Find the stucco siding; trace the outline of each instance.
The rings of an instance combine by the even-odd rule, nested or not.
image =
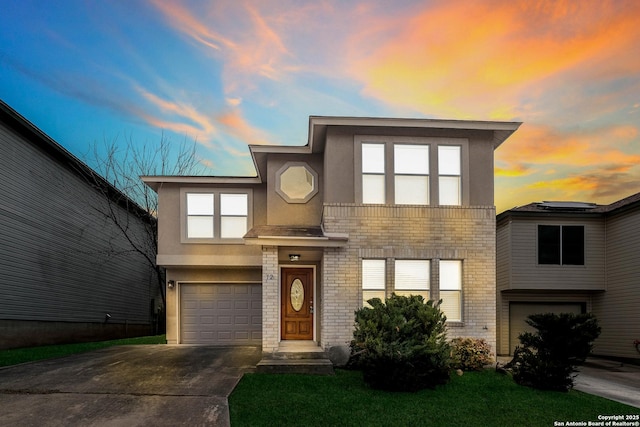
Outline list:
[[[184,266],[203,267],[225,265],[237,266],[241,265],[252,266],[260,266],[262,258],[260,247],[255,246],[248,246],[241,242],[230,244],[219,244],[185,243],[181,241],[181,227],[185,227],[183,215],[187,215],[181,207],[185,205],[181,199],[183,194],[181,185],[175,184],[165,184],[158,190],[158,203],[159,207],[158,218],[158,264],[168,267],[177,267]],[[253,225],[266,224],[266,185],[243,187],[236,185],[230,184],[228,185],[218,185],[214,187],[208,185],[192,186],[188,187],[203,191],[228,188],[250,188],[253,198],[253,210],[252,215]]]
[[[322,203],[324,192],[324,179],[322,174],[323,166],[323,160],[321,155],[282,155],[280,156],[270,156],[267,165],[267,202],[266,206],[267,224],[272,225],[315,225],[320,223],[322,211]],[[318,181],[313,184],[318,187],[318,192],[311,199],[305,203],[289,203],[282,198],[276,191],[277,174],[288,162],[301,163],[305,164],[319,175]]]
[[[108,312],[112,323],[134,323],[150,325],[150,301],[156,293],[157,285],[153,278],[151,269],[139,254],[131,252],[131,248],[121,233],[98,211],[106,205],[104,197],[93,189],[87,181],[53,158],[45,151],[2,124],[0,130],[0,237],[3,243],[0,247],[0,291],[4,297],[0,307],[0,320],[79,322],[103,323]],[[127,221],[131,233],[144,233],[145,224],[128,215],[124,209],[115,208],[122,219]]]
[[[353,203],[355,200],[354,185],[355,173],[354,166],[355,162],[354,157],[354,153],[353,134],[337,132],[333,127],[328,130],[325,152],[323,176],[325,191],[324,203]]]

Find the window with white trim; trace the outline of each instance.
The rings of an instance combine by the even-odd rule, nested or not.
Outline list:
[[[386,260],[382,259],[362,259],[362,284],[363,306],[368,306],[367,301],[373,298],[379,298],[383,301],[385,301],[386,295],[385,290]]]
[[[184,197],[186,220],[183,237],[186,242],[210,243],[235,241],[240,241],[250,226],[250,216],[251,190],[228,190],[203,192],[185,190]]]
[[[462,261],[458,260],[441,260],[439,264],[440,274],[439,288],[440,292],[440,299],[442,299],[441,309],[447,318],[447,321],[462,321]]]
[[[430,279],[430,261],[426,260],[395,260],[394,287],[394,292],[398,295],[422,295],[426,303],[429,299]]]
[[[438,169],[439,175],[438,179],[439,185],[439,205],[461,205],[461,146],[441,145],[438,148]]]
[[[200,193],[187,193],[187,238],[214,238],[214,213],[215,209],[214,194]]]
[[[248,204],[248,194],[230,194],[220,193],[220,215],[221,219],[220,230],[220,237],[224,239],[237,238],[241,238],[246,234],[247,230]]]
[[[362,143],[362,203],[383,204],[386,202],[385,181],[385,144]]]
[[[355,193],[360,202],[367,204],[386,204],[427,206],[431,205],[450,206],[458,206],[463,204],[467,177],[463,176],[463,161],[468,155],[467,138],[423,137],[371,135],[356,135],[354,139],[356,158],[355,163],[359,173],[355,177]]]
[[[429,145],[416,145],[394,144],[394,178],[395,204],[429,205]]]

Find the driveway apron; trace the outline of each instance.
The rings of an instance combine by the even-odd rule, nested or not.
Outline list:
[[[640,409],[640,366],[631,364],[627,364],[605,359],[595,358],[589,358],[584,365],[578,368],[579,372],[575,381],[575,389],[599,396],[635,407]]]
[[[57,359],[29,363],[0,369],[0,426],[229,426],[228,397],[244,373],[253,371],[261,356],[260,348],[242,347],[230,348],[160,345],[113,347]]]

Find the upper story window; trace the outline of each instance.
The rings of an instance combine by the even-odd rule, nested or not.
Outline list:
[[[538,225],[538,264],[564,265],[584,265],[584,226],[564,225]]]
[[[462,161],[466,151],[466,140],[457,138],[393,137],[372,136],[368,137],[356,137],[356,163],[360,162],[361,178],[360,182],[356,182],[356,194],[364,204],[427,205],[434,204],[441,205],[461,205],[463,201],[463,187],[466,179],[463,175]]]
[[[386,199],[386,193],[385,189],[386,185],[385,172],[385,144],[374,144],[364,143],[362,146],[362,195],[363,203],[384,204]]]
[[[207,192],[198,190],[191,191],[185,190],[183,194],[185,218],[186,220],[183,229],[183,242],[208,243],[240,241],[247,231],[250,225],[250,190],[224,190]]]
[[[438,161],[439,183],[439,205],[461,205],[461,146],[440,145],[438,148]]]
[[[214,238],[214,215],[215,209],[214,194],[198,193],[187,193],[187,238]]]
[[[395,177],[394,181],[395,199],[395,204],[404,204],[429,205],[429,151],[430,147],[427,145],[414,145],[394,144],[394,171]]]
[[[241,238],[246,234],[247,230],[248,206],[248,194],[230,194],[220,193],[220,237],[224,239]]]
[[[318,193],[318,174],[307,164],[303,162],[288,162],[276,172],[276,192],[288,203],[306,203]]]

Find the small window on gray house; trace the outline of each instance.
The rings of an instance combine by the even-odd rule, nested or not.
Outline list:
[[[563,265],[584,265],[584,226],[576,226],[542,225],[538,225],[538,264]]]

